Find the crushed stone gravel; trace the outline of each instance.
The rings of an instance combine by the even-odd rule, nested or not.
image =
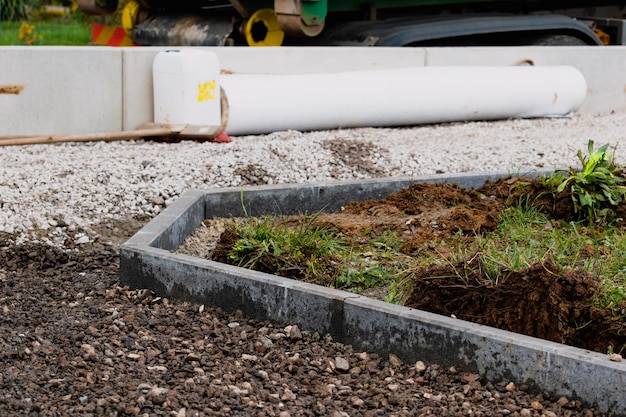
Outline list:
[[[286,131],[267,135],[238,137],[232,143],[198,143],[190,140],[177,143],[159,143],[144,141],[99,142],[5,147],[0,148],[0,230],[28,237],[33,230],[48,230],[52,242],[57,243],[63,237],[54,231],[60,227],[76,231],[80,243],[92,238],[89,228],[105,219],[114,219],[129,215],[154,216],[186,190],[193,188],[227,187],[243,185],[315,182],[395,176],[481,171],[521,172],[542,168],[578,166],[576,154],[579,149],[586,153],[588,139],[594,139],[598,145],[606,143],[617,145],[616,160],[624,160],[626,150],[621,152],[626,113],[608,115],[577,114],[564,118],[528,119],[419,126],[400,129],[370,128],[309,132]]]
[[[279,132],[268,135],[237,137],[230,143],[159,143],[145,140],[0,147],[0,415],[217,416],[418,416],[422,415],[529,416],[597,416],[602,414],[574,399],[529,390],[510,381],[489,381],[463,370],[422,363],[406,364],[393,356],[382,358],[370,353],[357,352],[322,335],[248,319],[240,314],[161,298],[148,291],[120,288],[117,269],[119,245],[187,189],[262,184],[294,183],[459,172],[520,172],[577,165],[576,151],[586,151],[588,139],[617,146],[616,162],[624,161],[621,151],[626,113],[606,115],[576,114],[565,118],[443,124],[396,129],[372,128],[310,132]]]

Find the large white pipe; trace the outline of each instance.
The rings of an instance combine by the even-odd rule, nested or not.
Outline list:
[[[561,116],[580,108],[585,98],[587,89],[584,77],[577,69],[567,66],[541,67],[535,66],[485,67],[424,67],[297,75],[233,74],[221,75],[221,82],[229,101],[229,118],[226,132],[231,135],[259,134],[292,129],[304,131],[354,127],[400,126],[455,121]]]

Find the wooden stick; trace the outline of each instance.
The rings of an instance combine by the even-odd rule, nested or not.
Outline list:
[[[142,129],[130,131],[113,132],[89,134],[77,135],[59,135],[37,136],[4,136],[0,137],[0,146],[28,145],[35,144],[60,143],[67,142],[110,141],[145,137],[165,136],[170,135],[178,135],[169,128],[156,128],[154,129]]]
[[[182,124],[174,125],[150,123],[145,123],[136,130],[77,135],[52,135],[30,136],[16,135],[12,136],[0,135],[0,146],[5,146],[75,142],[104,141],[111,141],[147,137],[178,136],[191,139],[205,139],[216,138],[225,130],[229,115],[229,106],[227,97],[225,91],[221,88],[220,93],[221,115],[221,121],[220,126],[191,126]]]

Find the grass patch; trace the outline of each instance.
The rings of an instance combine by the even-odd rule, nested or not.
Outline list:
[[[315,222],[317,216],[305,216],[294,222],[285,217],[277,218],[266,217],[260,218],[233,219],[230,224],[231,232],[237,237],[229,256],[231,262],[238,266],[270,273],[303,281],[356,292],[383,285],[394,280],[397,269],[392,266],[390,252],[398,242],[391,233],[369,241],[366,245],[358,244],[345,236]]]
[[[571,270],[580,269],[601,277],[604,289],[597,300],[597,307],[604,308],[616,305],[626,300],[626,258],[626,236],[621,228],[611,227],[588,227],[580,222],[559,222],[555,224],[533,206],[517,205],[507,209],[502,213],[497,230],[475,238],[469,246],[456,250],[460,252],[459,258],[467,258],[467,253],[478,254],[488,277],[496,284],[500,280],[505,279],[510,272],[520,272],[535,264],[543,262],[547,258],[551,258],[559,270]]]
[[[91,41],[91,24],[79,22],[0,22],[0,45],[58,45],[62,46],[79,45],[88,45]]]
[[[478,285],[493,289],[518,272],[522,272],[549,259],[559,271],[583,270],[601,278],[601,292],[593,301],[593,307],[610,310],[618,323],[626,316],[623,305],[626,299],[626,236],[623,228],[605,224],[589,225],[586,220],[572,221],[554,221],[529,201],[520,201],[501,211],[496,229],[480,234],[468,235],[460,232],[441,241],[426,243],[415,257],[400,252],[403,242],[395,231],[389,230],[374,238],[369,237],[369,232],[359,236],[347,236],[322,222],[316,222],[318,216],[245,218],[233,219],[227,226],[235,237],[229,256],[232,264],[285,277],[358,293],[374,288],[385,288],[381,298],[387,302],[403,304],[413,289],[415,274],[432,265],[466,265],[447,277],[451,286],[469,285],[466,273],[471,268],[480,270],[482,282]]]
[[[329,230],[313,225],[313,219],[304,218],[292,226],[284,219],[273,219],[269,217],[263,218],[249,218],[244,221],[233,223],[235,236],[239,237],[233,246],[230,258],[236,265],[247,268],[270,272],[284,276],[289,276],[309,282],[329,285],[329,281],[335,276],[334,269],[328,266],[347,257],[349,253],[345,244],[339,237]]]
[[[232,262],[239,266],[358,292],[376,286],[391,285],[392,294],[388,298],[396,302],[402,286],[409,285],[411,272],[426,265],[476,261],[480,262],[485,281],[495,286],[512,272],[520,272],[551,257],[560,270],[579,268],[602,277],[605,290],[598,300],[598,306],[604,308],[621,303],[626,297],[626,235],[620,227],[588,227],[580,222],[552,222],[534,206],[520,203],[503,211],[496,230],[475,236],[469,241],[461,234],[438,244],[447,246],[449,253],[446,257],[439,256],[438,251],[424,250],[419,257],[399,256],[398,250],[402,243],[395,232],[389,231],[374,239],[352,239],[314,222],[315,216],[303,218],[294,223],[286,218],[274,218],[270,217],[237,219],[231,226],[237,238],[230,255]]]

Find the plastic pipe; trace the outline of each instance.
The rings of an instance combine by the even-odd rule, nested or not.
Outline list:
[[[288,130],[319,130],[339,128],[397,126],[460,121],[563,116],[579,108],[586,97],[587,89],[584,77],[576,68],[567,66],[540,67],[536,66],[484,67],[425,67],[298,75],[222,74],[221,81],[229,101],[228,135],[260,134]]]

